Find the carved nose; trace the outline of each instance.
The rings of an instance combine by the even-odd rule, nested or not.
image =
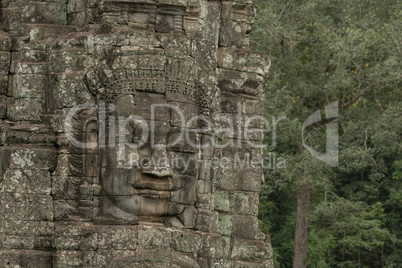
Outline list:
[[[163,145],[155,145],[155,149],[154,147],[153,150],[151,158],[146,161],[142,163],[142,173],[149,174],[153,175],[157,177],[166,177],[173,176],[173,171],[170,165],[165,146]]]

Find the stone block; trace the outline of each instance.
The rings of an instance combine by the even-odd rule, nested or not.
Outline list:
[[[248,55],[247,60],[245,66],[246,66],[245,71],[256,74],[266,77],[268,74],[270,66],[271,63],[269,58],[257,52],[249,51],[248,50]]]
[[[15,64],[13,63],[11,67],[11,72],[17,74],[29,74],[46,75],[48,71],[48,63],[35,63],[19,62],[15,62]]]
[[[127,263],[133,267],[154,267],[158,268],[169,267],[171,263],[171,250],[166,248],[145,249],[141,248],[137,250],[137,258],[134,260],[133,258],[125,259],[124,262],[122,261],[118,262],[120,263]]]
[[[2,74],[4,75],[0,75],[0,95],[9,95],[9,75],[7,74]]]
[[[17,99],[22,98],[30,98],[28,99],[36,98],[41,99],[45,98],[45,93],[44,89],[46,88],[46,83],[47,77],[43,75],[29,74],[15,74],[13,77],[13,88],[12,86],[13,97]]]
[[[67,16],[66,7],[65,3],[37,2],[29,1],[31,2],[23,2],[12,2],[7,9],[5,9],[4,23],[3,27],[5,31],[19,31],[22,27],[22,23],[54,24],[58,24],[67,25]]]
[[[69,267],[80,268],[95,267],[93,266],[95,255],[95,251],[82,251],[62,250],[58,250],[53,256],[53,268],[64,268]]]
[[[174,36],[163,34],[159,34],[156,39],[160,42],[160,46],[164,48],[164,50],[168,53],[172,53],[189,56],[190,55],[191,47],[191,40],[184,36]]]
[[[53,244],[53,239],[54,227],[53,223],[49,222],[28,221],[14,220],[2,220],[0,226],[1,239],[0,240],[4,248],[15,248],[38,249],[47,249],[52,248]]]
[[[241,113],[242,113],[250,115],[264,115],[264,102],[258,99],[249,99],[239,98],[235,96],[232,94],[226,92],[222,92],[221,94],[221,98],[220,107],[222,112],[225,113],[229,113],[238,114],[240,109]]]
[[[196,258],[190,254],[184,254],[180,252],[171,251],[171,266],[169,267],[182,268],[198,268],[200,267],[196,260]]]
[[[48,147],[32,146],[26,145],[24,146],[9,146],[0,148],[0,162],[2,167],[7,167],[13,169],[33,169],[54,170],[56,166],[57,160],[57,153],[55,147]]]
[[[199,254],[200,257],[219,258],[227,259],[229,257],[230,243],[230,237],[213,234],[203,234],[202,236],[203,244]]]
[[[231,21],[232,26],[231,24],[232,35],[231,44],[237,48],[248,48],[249,46],[249,37],[247,34],[249,26],[247,23],[243,22],[235,21]]]
[[[53,145],[56,140],[56,138],[51,128],[45,125],[39,124],[18,124],[11,127],[6,131],[6,135],[5,140],[8,145],[29,144],[42,144],[40,146],[44,144]]]
[[[248,167],[242,168],[238,166],[235,168],[229,168],[215,169],[214,171],[216,176],[215,187],[217,190],[232,191],[240,191],[259,192],[261,185],[263,176],[262,172],[262,168],[256,168]]]
[[[232,24],[232,20],[228,19],[222,19],[221,24],[219,43],[219,46],[222,47],[231,47],[233,39],[232,35],[233,33]],[[231,1],[230,4],[232,4]]]
[[[107,268],[112,267],[119,264],[120,260],[123,263],[131,264],[135,265],[135,264],[137,257],[137,253],[136,251],[127,249],[123,250],[110,250],[98,249],[95,253],[93,260],[93,266],[91,267],[102,268]],[[138,266],[133,266],[136,267]]]
[[[1,35],[0,38],[0,51],[5,51],[9,52],[11,50],[12,44],[12,37],[9,35]]]
[[[212,182],[209,180],[198,180],[197,185],[197,193],[200,194],[210,194],[212,191]]]
[[[53,267],[52,264],[52,251],[26,250],[3,249],[0,252],[0,267],[38,267],[49,268]]]
[[[250,166],[252,165],[256,166],[257,165],[261,165],[263,143],[260,141],[247,141],[235,139],[227,138],[222,138],[222,144],[227,145],[222,150],[222,157],[229,159],[230,162],[245,166],[246,165]]]
[[[246,54],[239,51],[234,50],[230,48],[224,47],[219,47],[218,50],[218,67],[226,69],[236,70],[240,71],[244,70],[246,62]]]
[[[272,268],[274,267],[273,260],[267,260],[262,263],[260,262],[256,262],[238,261],[234,261],[232,267],[235,268]]]
[[[164,228],[157,227],[153,226],[139,226],[138,229],[138,245],[145,246],[150,246],[165,247],[169,247],[171,243],[171,231]]]
[[[198,208],[204,209],[207,210],[213,210],[214,204],[213,195],[211,194],[197,194],[197,198],[195,206]]]
[[[9,106],[9,116],[10,120],[15,121],[27,121],[40,122],[45,111],[45,101],[42,99],[35,99],[23,98],[21,99],[15,99],[13,103]]]
[[[78,224],[64,223],[59,224],[58,222],[55,229],[55,234],[54,247],[58,250],[74,250],[85,251],[96,250],[98,247],[98,234],[96,229],[91,224],[87,223]]]
[[[205,26],[203,35],[205,39],[210,40],[211,40],[217,44],[218,42],[219,35],[220,21],[215,19],[220,17],[221,6],[221,2],[207,2],[206,5],[205,9],[206,15],[205,22]]]
[[[78,12],[85,11],[87,1],[75,0],[69,0],[67,6],[67,13],[74,13]]]
[[[191,17],[184,17],[183,28],[187,36],[194,38],[202,38],[202,28],[197,19],[195,19]]]
[[[239,238],[235,238],[234,246],[233,246],[231,254],[231,258],[234,260],[239,260],[256,262],[263,261],[270,259],[272,259],[272,248],[263,241],[247,240]]]
[[[2,51],[0,51],[0,74],[5,75],[9,74],[10,70],[10,62],[11,57],[10,52]]]
[[[246,239],[255,240],[261,240],[265,239],[265,235],[259,230],[258,224],[258,220],[257,216],[244,216],[238,215],[234,217],[233,222],[233,229],[232,236],[233,236]]]
[[[64,199],[58,200],[57,199],[53,201],[54,211],[54,219],[57,221],[75,221],[80,219],[79,210],[79,206],[78,201],[74,200],[62,200]],[[89,221],[91,217],[87,217],[86,221]]]
[[[137,236],[138,238],[137,230],[137,226],[97,226],[98,234],[98,249],[119,250],[135,250],[137,247]]]
[[[231,235],[233,226],[233,217],[235,216],[223,214],[219,214],[218,229],[218,233],[229,236]]]
[[[181,231],[173,231],[172,234],[172,240],[171,247],[177,251],[194,254],[196,256],[201,247],[202,243],[201,237],[199,234],[191,232]]]
[[[3,95],[0,95],[0,119],[5,119],[7,116],[7,108],[8,100],[7,96]]]
[[[47,56],[46,51],[42,50],[30,49],[32,48],[27,47],[23,47],[23,49],[17,52],[12,52],[12,60],[14,64],[17,62],[46,62],[47,60]]]
[[[213,232],[217,231],[218,216],[218,212],[204,209],[198,209],[198,211],[195,228],[197,230],[205,232]]]
[[[45,44],[42,40],[46,40],[48,38],[53,38],[57,35],[61,35],[65,34],[66,35],[77,30],[75,27],[63,25],[58,25],[52,24],[54,25],[44,24],[24,24],[22,27],[22,34],[30,37],[31,43],[27,44],[32,45],[33,41],[42,41],[37,43]],[[37,57],[31,58],[34,63],[39,61]],[[45,53],[45,59],[41,61],[47,61],[47,56]],[[42,51],[46,49],[38,48]],[[21,61],[30,61],[29,58],[26,60]],[[36,51],[33,48],[32,51]]]
[[[61,73],[67,70],[68,69],[75,69],[80,70],[86,67],[87,63],[87,57],[84,55],[82,55],[82,50],[77,49],[77,50],[54,52],[50,54],[49,59],[50,63],[49,64],[49,72],[57,73]]]
[[[21,220],[3,219],[5,220],[0,221],[0,233],[8,235],[25,236],[43,236],[52,235],[54,232],[54,223],[52,222],[25,221]]]
[[[47,195],[24,194],[12,193],[3,193],[0,197],[0,219],[28,220],[37,221],[43,220],[48,221],[53,221],[53,201],[51,196]]]
[[[27,194],[50,194],[51,186],[51,180],[49,171],[41,169],[7,169],[5,173],[4,179],[0,189],[1,192]]]
[[[245,215],[250,215],[257,216],[258,212],[258,210],[259,198],[258,193],[234,192],[231,196],[231,202],[230,200],[231,207],[230,212],[234,214]]]
[[[217,52],[216,45],[214,42],[203,40],[193,40],[191,46],[191,56],[195,58],[200,65],[201,69],[207,72],[215,72],[217,57]]]
[[[55,76],[51,76],[51,78],[49,81],[49,89],[52,93],[51,100],[51,104],[50,104],[53,109],[70,108],[74,107],[76,105],[92,101],[92,97],[85,84],[83,79],[78,78],[76,79],[69,79],[55,80]]]
[[[32,236],[25,237],[21,236],[5,235],[0,235],[0,245],[2,245],[2,248],[17,249],[33,249],[34,247],[34,237]]]
[[[68,16],[68,25],[74,26],[75,28],[79,29],[85,26],[87,21],[87,19],[86,12],[84,11],[80,12],[74,13],[69,13]],[[81,0],[80,2],[82,2]]]
[[[229,212],[230,208],[230,204],[229,193],[227,192],[216,191],[213,193],[214,199],[214,210],[222,212]]]

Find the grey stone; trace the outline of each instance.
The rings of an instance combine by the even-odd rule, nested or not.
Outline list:
[[[255,120],[248,126],[257,130],[247,136],[236,127],[243,127],[247,119],[264,113],[264,83],[269,67],[268,59],[249,50],[249,32],[256,16],[252,0],[232,1],[183,0],[125,0],[121,1],[75,0],[13,1],[1,1],[0,73],[0,267],[272,267],[272,250],[268,238],[258,230],[258,196],[262,180],[261,162],[248,167],[245,158],[260,160],[263,153],[254,145],[263,145],[262,120]],[[234,120],[234,129],[230,132],[220,131],[229,125],[221,116]],[[223,148],[216,146],[232,142],[230,146]],[[222,165],[217,165],[222,158],[228,160]],[[243,122],[237,122],[239,110]]]

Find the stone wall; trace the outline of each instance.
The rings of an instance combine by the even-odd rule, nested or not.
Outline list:
[[[41,1],[1,0],[0,68],[0,267],[273,267],[270,240],[258,228],[258,196],[263,176],[261,166],[238,166],[238,157],[261,159],[262,130],[244,136],[243,127],[251,117],[251,128],[262,129],[263,123],[257,115],[263,115],[264,80],[268,73],[269,60],[249,50],[249,35],[255,15],[253,1],[159,0],[47,0]],[[138,142],[136,132],[139,125],[157,122],[152,133],[158,142],[154,147],[147,140],[142,148],[134,148],[124,145],[111,146],[111,140],[131,139],[133,143]],[[145,166],[137,163],[146,157],[161,159],[183,159],[190,163],[187,168],[174,167],[169,163]],[[117,135],[115,120],[123,116],[130,118],[134,113],[144,119],[141,124],[133,119],[125,128],[124,137]],[[182,144],[164,147],[178,133],[188,133],[199,147]],[[149,118],[151,104],[163,104],[162,108]],[[213,166],[216,159],[225,159],[227,168]],[[222,131],[229,122],[236,122],[232,131]],[[179,108],[188,124],[184,125],[175,107]],[[87,144],[81,147],[71,140]],[[189,120],[195,116],[202,118],[196,121]]]

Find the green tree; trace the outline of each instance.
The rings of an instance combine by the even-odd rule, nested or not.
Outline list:
[[[270,1],[256,0],[258,14],[252,35],[253,48],[271,57],[272,64],[270,77],[267,82],[266,116],[287,116],[277,127],[277,147],[272,144],[268,151],[285,158],[287,163],[285,169],[267,170],[265,174],[267,183],[261,194],[261,221],[262,229],[271,233],[276,259],[282,267],[306,267],[323,267],[327,266],[350,267],[398,267],[402,265],[401,242],[402,235],[401,180],[402,93],[401,89],[402,63],[402,2],[395,0],[348,0]],[[327,123],[339,123],[339,164],[337,168],[332,168],[311,156],[302,145],[304,142],[315,150],[325,153]],[[303,141],[301,134],[305,120],[317,110],[321,110],[334,101],[339,102],[339,115],[337,119],[323,120],[307,130]],[[302,226],[296,225],[296,238],[301,231],[302,242],[296,239],[295,252],[289,252],[288,247],[295,243],[283,234],[295,231],[295,227],[289,228],[298,220],[303,222]],[[309,231],[308,260],[305,256],[307,246],[307,226]],[[303,255],[293,261],[288,261],[298,254]]]

